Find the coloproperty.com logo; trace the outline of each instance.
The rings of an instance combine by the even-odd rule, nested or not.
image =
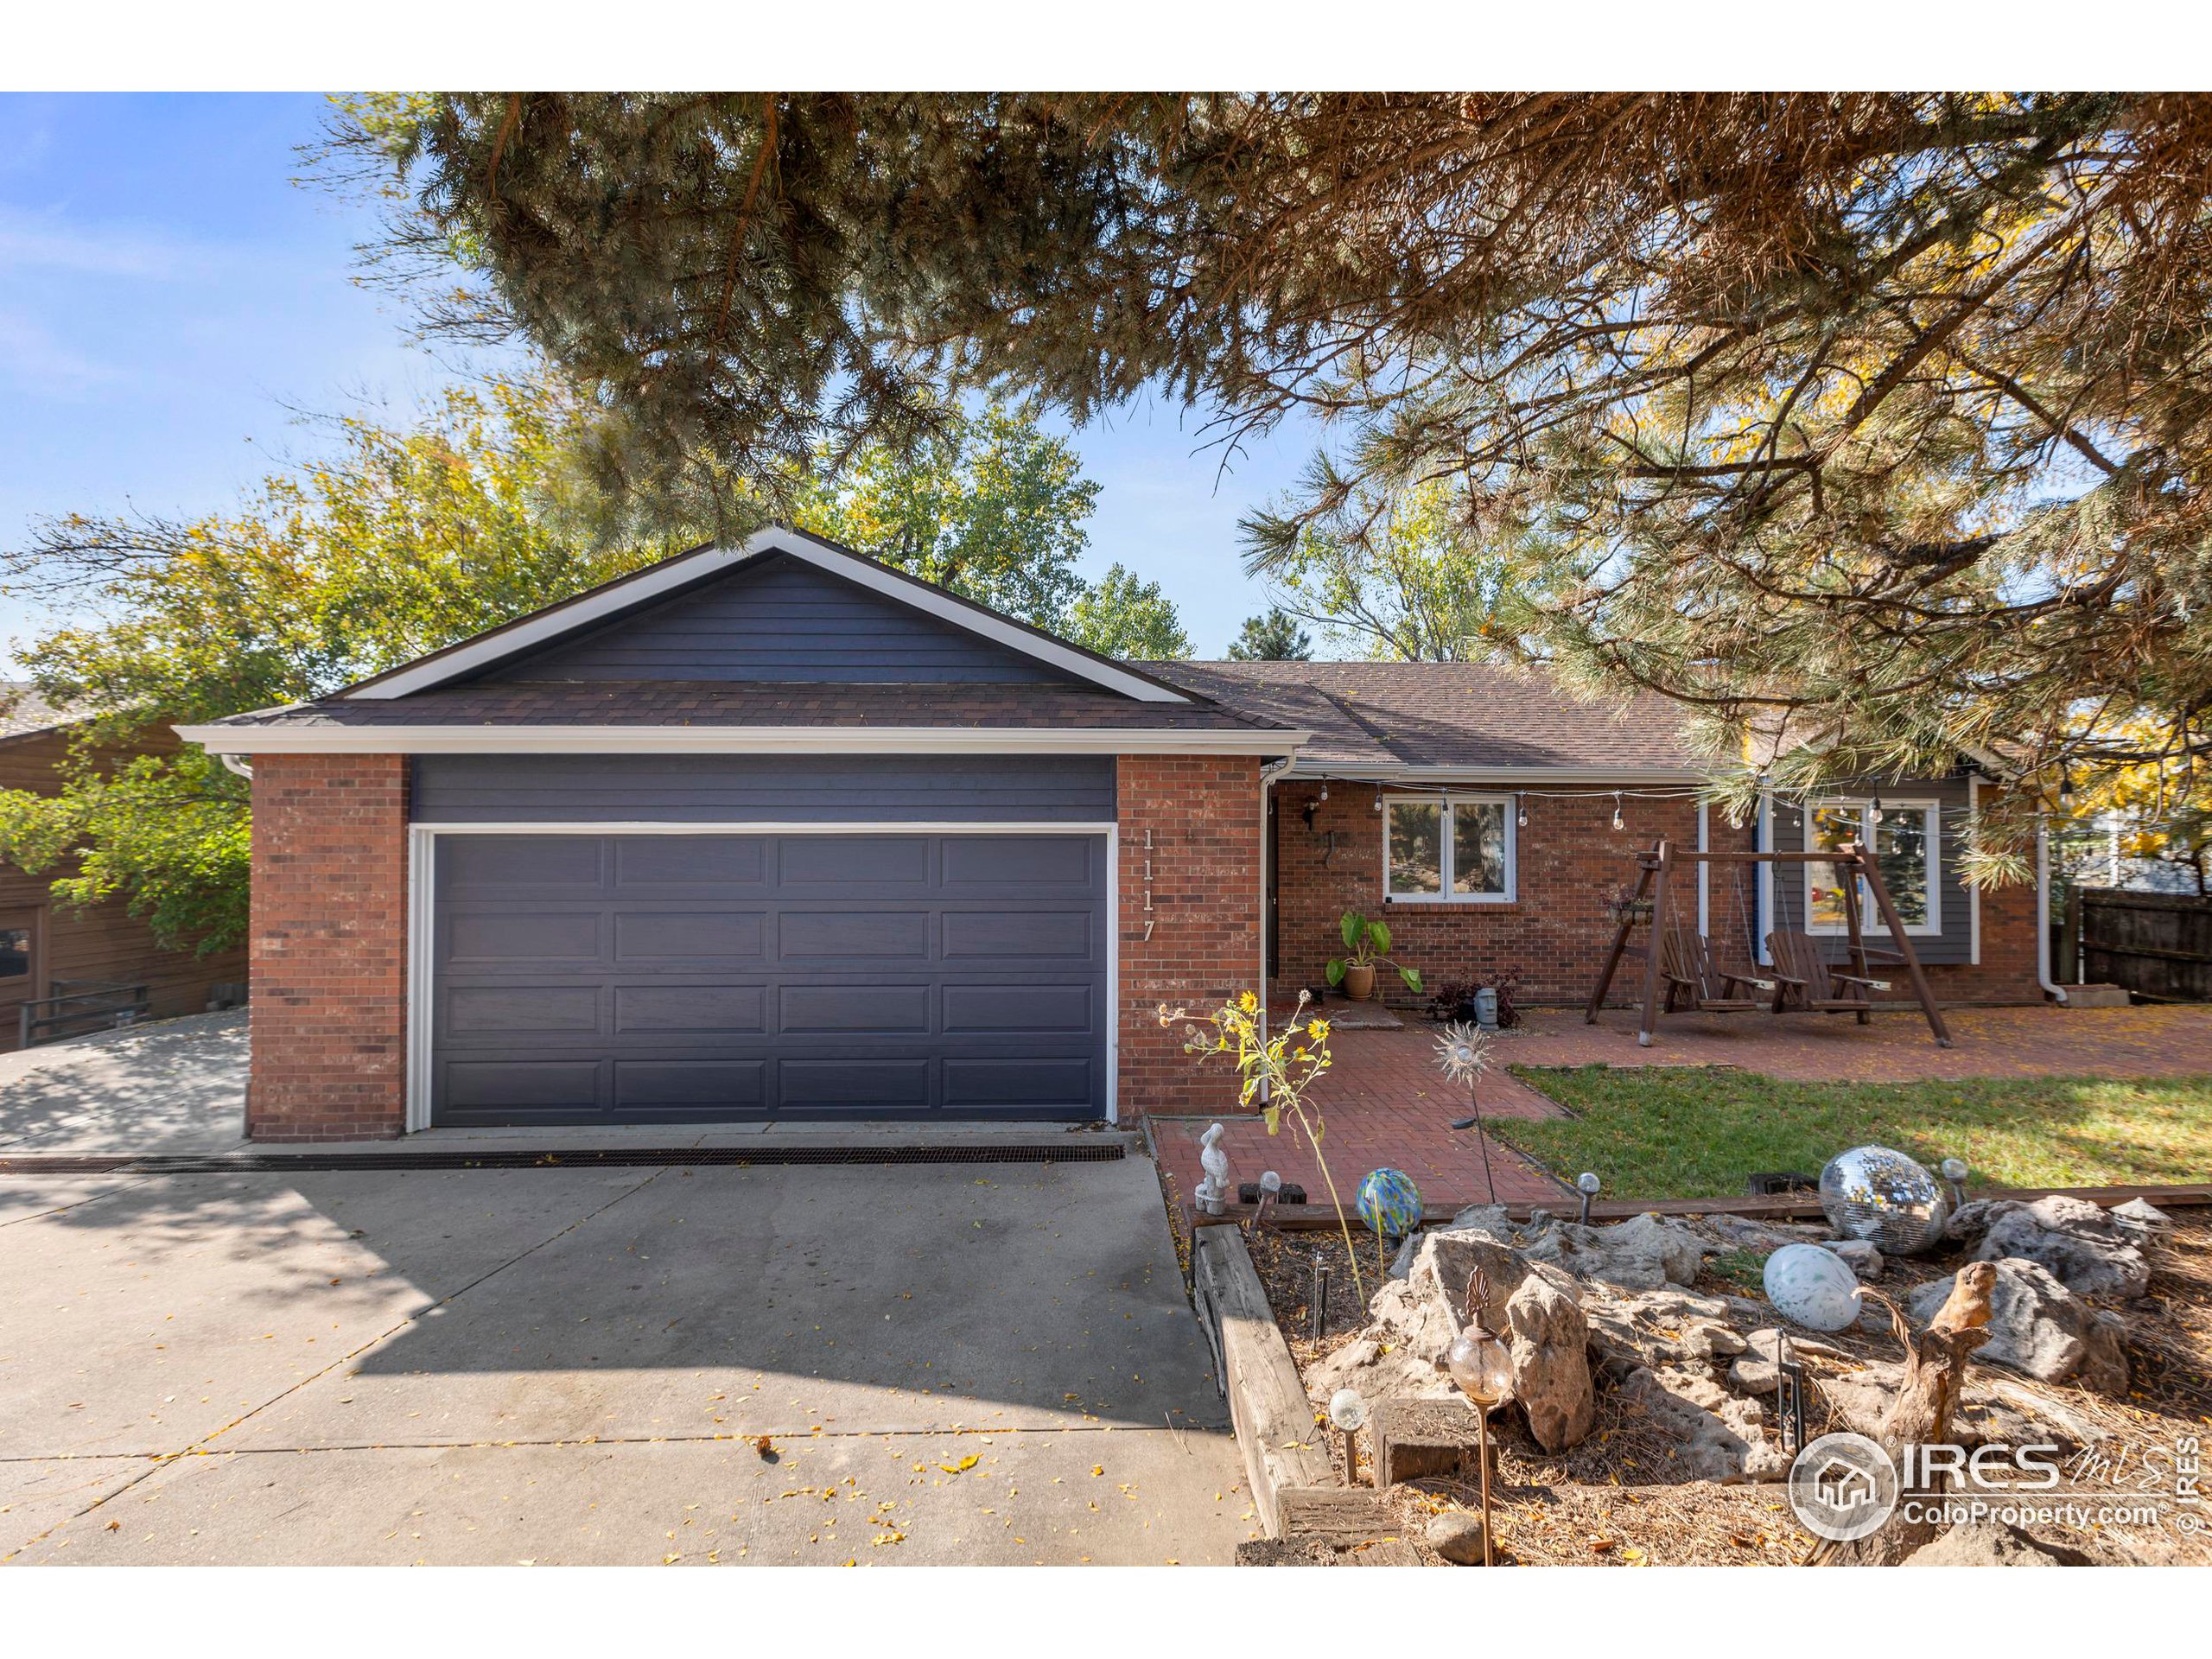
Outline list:
[[[2169,1447],[2095,1449],[2063,1465],[2057,1444],[1985,1445],[1971,1452],[1948,1444],[1909,1444],[1903,1448],[1901,1468],[1873,1439],[1858,1433],[1828,1433],[1808,1443],[1794,1459],[1786,1484],[1791,1510],[1808,1529],[1821,1538],[1846,1543],[1869,1536],[1902,1510],[1909,1522],[1948,1524],[1992,1518],[2018,1525],[2171,1527],[2182,1534],[2205,1530],[2201,1440],[2185,1435]]]

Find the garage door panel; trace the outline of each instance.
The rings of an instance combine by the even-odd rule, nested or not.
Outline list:
[[[1095,1031],[1095,988],[1090,983],[948,985],[944,989],[944,1028],[947,1034],[1012,1033],[1087,1036]]]
[[[944,1093],[946,1109],[1038,1107],[1085,1108],[1095,1097],[1096,1066],[1091,1062],[1068,1058],[1033,1058],[947,1059],[944,1067]]]
[[[456,986],[448,988],[444,1000],[442,1033],[452,1038],[531,1033],[547,1034],[584,1033],[596,1034],[600,1028],[601,993],[597,986]]]
[[[512,1110],[593,1112],[599,1108],[599,1083],[602,1063],[594,1058],[569,1060],[449,1060],[440,1068],[444,1086],[442,1103],[462,1111]]]
[[[1102,838],[1000,834],[715,835],[452,836],[435,842],[431,1121],[457,1123],[715,1122],[791,1116],[1099,1116],[1107,1101],[1106,865]]]
[[[788,1106],[806,1109],[890,1110],[921,1110],[931,1107],[930,1063],[926,1059],[786,1058],[777,1062],[779,1097]]]
[[[785,964],[810,961],[900,959],[922,963],[930,957],[930,915],[921,911],[785,911],[779,918],[779,960]]]
[[[677,1034],[734,1035],[766,1033],[766,988],[760,985],[687,985],[620,986],[614,993],[614,1027],[616,1036],[650,1036]]]
[[[759,912],[672,911],[621,912],[615,914],[615,960],[626,965],[700,962],[758,962],[762,958],[766,918]]]
[[[661,1109],[720,1113],[759,1110],[766,1097],[766,1060],[616,1060],[613,1068],[613,1105],[618,1111],[638,1111]]]
[[[947,960],[1018,958],[1081,962],[1092,961],[1097,946],[1092,916],[1088,911],[1061,909],[1043,910],[946,911],[941,918],[943,957]]]
[[[453,838],[441,842],[437,873],[440,892],[464,890],[480,898],[510,898],[549,890],[553,896],[599,888],[605,840],[600,837],[501,836]]]
[[[825,886],[841,887],[860,883],[874,887],[887,885],[925,886],[929,878],[931,839],[924,836],[848,836],[779,838],[779,878],[782,887]]]
[[[758,886],[765,880],[766,842],[758,837],[655,836],[620,839],[614,842],[615,890],[619,893],[652,896],[652,890],[704,888],[709,892],[732,886]]]
[[[1052,886],[1086,889],[1091,881],[1093,842],[1089,837],[1026,837],[982,836],[946,840],[943,852],[944,880],[947,887],[966,885],[998,888]]]
[[[562,962],[596,963],[601,955],[604,918],[596,912],[569,912],[528,910],[521,911],[467,911],[450,914],[444,933],[443,963],[449,969],[474,966],[507,968],[518,964],[542,964]]]
[[[786,985],[780,988],[778,1031],[785,1035],[836,1033],[928,1037],[931,1028],[931,988],[927,985]]]

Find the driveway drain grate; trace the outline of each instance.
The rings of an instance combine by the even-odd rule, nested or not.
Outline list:
[[[245,1154],[233,1155],[113,1157],[35,1154],[0,1156],[0,1174],[117,1174],[156,1175],[245,1173],[641,1167],[709,1166],[960,1165],[1093,1163],[1122,1160],[1127,1150],[1123,1143],[1073,1140],[1069,1144],[1038,1143],[823,1147],[794,1146],[489,1151],[479,1153]]]

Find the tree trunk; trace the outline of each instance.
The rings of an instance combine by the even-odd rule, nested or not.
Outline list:
[[[1915,1332],[1896,1305],[1872,1290],[1861,1292],[1888,1306],[1896,1333],[1906,1349],[1906,1367],[1899,1390],[1874,1437],[1895,1464],[1907,1446],[1948,1443],[1969,1357],[1986,1341],[1996,1272],[1993,1263],[1974,1262],[1957,1273],[1949,1295],[1927,1329]],[[1936,1537],[1940,1529],[1926,1519],[1910,1522],[1901,1516],[1905,1500],[1936,1497],[1944,1488],[1902,1486],[1899,1496],[1900,1516],[1867,1537],[1847,1544],[1822,1541],[1808,1560],[1813,1565],[1892,1565]]]

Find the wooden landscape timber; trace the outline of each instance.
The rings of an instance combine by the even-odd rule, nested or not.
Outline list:
[[[1194,1237],[1192,1254],[1194,1296],[1201,1321],[1212,1327],[1225,1394],[1259,1518],[1269,1537],[1285,1537],[1284,1494],[1338,1486],[1337,1477],[1293,1356],[1275,1322],[1267,1295],[1240,1231],[1211,1227]]]

